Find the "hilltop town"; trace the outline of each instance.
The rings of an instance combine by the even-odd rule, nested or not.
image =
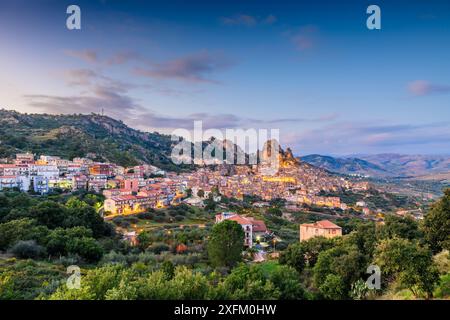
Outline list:
[[[151,208],[161,208],[179,204],[183,201],[191,205],[204,206],[203,200],[208,198],[214,190],[215,195],[242,200],[247,196],[253,196],[261,200],[257,205],[264,205],[264,202],[282,198],[289,207],[309,205],[334,209],[346,210],[349,206],[337,196],[321,196],[322,193],[350,190],[355,191],[366,191],[372,187],[367,181],[352,181],[343,177],[332,175],[325,171],[295,159],[289,150],[281,159],[280,167],[275,175],[266,175],[264,165],[234,165],[202,166],[191,172],[182,173],[166,172],[154,166],[145,164],[126,168],[113,163],[100,163],[87,158],[76,158],[69,160],[54,156],[42,155],[37,158],[31,153],[17,154],[11,163],[0,163],[0,190],[16,188],[23,192],[44,195],[55,189],[70,191],[84,190],[103,194],[106,198],[103,209],[105,215],[136,214]],[[365,214],[370,213],[361,201],[359,205]],[[187,190],[193,196],[187,198]]]
[[[323,210],[330,215],[341,216],[360,216],[366,219],[383,220],[383,210],[375,208],[369,209],[367,204],[363,201],[347,203],[338,196],[328,196],[327,194],[352,192],[367,193],[375,187],[366,181],[353,181],[342,176],[335,175],[296,159],[289,148],[285,151],[280,148],[278,156],[279,168],[275,174],[267,174],[267,164],[263,162],[255,165],[235,165],[223,164],[211,166],[199,166],[193,171],[180,173],[165,171],[152,165],[145,164],[129,167],[124,167],[114,163],[105,163],[94,161],[96,154],[91,154],[83,158],[64,159],[56,156],[42,155],[38,157],[30,153],[16,154],[14,159],[0,165],[0,190],[15,189],[35,195],[46,195],[56,190],[63,192],[91,192],[104,195],[104,200],[98,211],[105,219],[110,220],[116,217],[134,215],[155,209],[162,209],[179,205],[183,203],[195,207],[204,208],[208,202],[221,203],[222,199],[234,199],[239,202],[252,197],[252,207],[257,208],[271,207],[272,201],[282,201],[284,212],[306,210],[319,212]],[[409,211],[405,208],[398,208],[398,214],[405,214]],[[421,218],[421,210],[414,210],[417,218]]]

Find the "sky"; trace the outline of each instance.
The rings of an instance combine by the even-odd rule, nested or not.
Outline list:
[[[220,1],[124,1],[94,0],[88,1],[0,0],[0,107],[30,113],[103,113],[140,130],[167,133],[179,128],[192,129],[196,120],[202,120],[204,129],[280,129],[280,144],[291,147],[297,156],[314,153],[333,155],[390,153],[421,154],[450,154],[450,1],[266,1],[262,0]],[[77,4],[81,10],[81,30],[69,30],[66,26],[67,6]],[[381,30],[369,30],[366,25],[367,6],[377,4],[381,10]]]

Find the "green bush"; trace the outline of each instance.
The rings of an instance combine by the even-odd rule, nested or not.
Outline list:
[[[15,244],[9,251],[10,252],[15,256],[19,258],[26,259],[36,259],[44,257],[46,255],[46,251],[45,248],[39,245],[33,240],[28,240],[26,241],[20,241]]]

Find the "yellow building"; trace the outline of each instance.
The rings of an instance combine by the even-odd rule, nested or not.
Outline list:
[[[328,238],[332,238],[342,236],[342,228],[328,220],[323,220],[310,224],[300,224],[300,241],[305,241],[317,236],[322,236]]]

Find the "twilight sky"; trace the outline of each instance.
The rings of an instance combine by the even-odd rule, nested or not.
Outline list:
[[[280,128],[281,144],[291,146],[297,155],[316,153],[338,155],[393,152],[400,153],[450,154],[450,1],[312,1],[306,2],[250,0],[232,1],[108,1],[48,1],[0,0],[0,108],[13,109],[23,112],[72,113],[99,113],[103,107],[106,114],[141,130],[170,133],[175,128],[193,129],[193,120],[203,120],[204,128]],[[82,30],[67,30],[66,25],[66,7],[71,4],[80,5],[82,17]],[[366,29],[366,9],[371,3],[381,6],[382,30]]]

